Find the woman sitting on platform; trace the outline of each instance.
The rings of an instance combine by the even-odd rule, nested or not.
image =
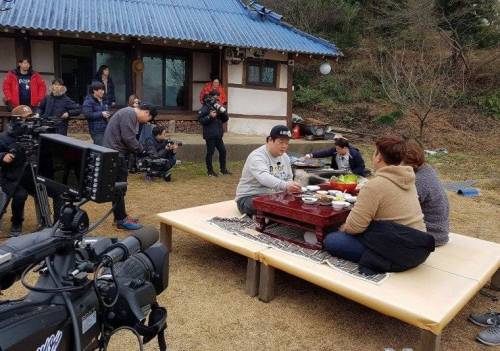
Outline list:
[[[420,144],[414,139],[411,139],[406,142],[406,155],[403,164],[413,167],[416,177],[416,186],[419,202],[424,216],[424,220],[428,233],[432,235],[435,239],[436,246],[440,246],[446,244],[449,239],[449,204],[447,196],[443,187],[434,169],[429,164],[425,162],[425,156],[424,151]]]

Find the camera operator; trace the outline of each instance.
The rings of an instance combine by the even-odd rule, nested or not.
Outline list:
[[[77,116],[81,113],[81,109],[80,105],[74,102],[71,98],[66,95],[67,89],[62,79],[57,78],[53,80],[50,90],[50,94],[43,99],[38,109],[38,114],[43,118],[57,117],[57,121],[55,125],[57,133],[63,135],[67,135],[68,127],[68,121],[71,116]]]
[[[27,189],[33,189],[31,177],[26,166],[26,156],[24,151],[17,146],[17,138],[20,131],[14,128],[12,123],[6,131],[0,134],[0,181],[1,191],[6,195],[1,198],[11,198],[11,208],[12,212],[10,236],[17,236],[22,233],[22,224],[24,220],[24,208],[28,193]],[[11,115],[15,118],[26,118],[32,115],[32,111],[28,106],[20,105],[13,109]],[[5,211],[5,203],[0,203],[0,211]],[[0,216],[4,213],[0,213]]]
[[[115,150],[119,152],[119,160],[117,182],[126,182],[128,175],[128,166],[129,158],[132,153],[143,153],[144,148],[138,141],[136,137],[140,124],[144,124],[153,119],[157,115],[157,111],[155,107],[149,103],[141,102],[138,107],[125,107],[116,112],[107,125],[104,135],[104,146]],[[113,202],[114,210],[114,215],[118,229],[133,230],[141,229],[142,225],[138,224],[134,219],[127,215],[125,204],[125,198],[126,188],[122,194],[117,195]]]
[[[179,143],[169,139],[165,127],[159,126],[155,126],[152,131],[152,136],[147,139],[144,144],[144,148],[147,156],[156,159],[160,159],[165,161],[156,171],[161,172],[164,180],[170,183],[171,179],[171,174],[172,168],[176,163],[176,154]]]
[[[220,170],[223,175],[228,175],[233,174],[226,168],[226,149],[223,140],[224,129],[223,128],[223,124],[227,122],[229,118],[227,111],[223,105],[219,103],[219,96],[216,90],[214,90],[206,95],[204,100],[204,104],[198,112],[198,121],[203,125],[203,137],[206,142],[207,151],[206,156],[206,164],[208,176],[218,177],[218,174],[213,170],[212,159],[215,149],[217,148],[219,155]]]

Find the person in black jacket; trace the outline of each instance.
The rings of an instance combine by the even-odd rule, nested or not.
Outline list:
[[[22,224],[24,220],[24,208],[28,193],[27,189],[33,188],[30,185],[31,180],[25,152],[17,143],[18,137],[22,135],[22,129],[16,127],[16,122],[14,120],[5,132],[0,133],[0,190],[2,200],[0,204],[0,219],[6,210],[7,199],[11,198],[11,208],[12,212],[10,236],[16,236],[22,233]],[[32,115],[32,110],[27,106],[21,105],[13,109],[12,116],[18,118],[25,118]]]
[[[360,176],[365,176],[366,174],[365,164],[361,154],[357,148],[351,147],[346,139],[342,138],[335,139],[333,148],[323,150],[304,155],[306,159],[313,158],[317,158],[332,157],[331,162],[331,168],[338,170],[344,170]]]
[[[213,169],[212,162],[212,158],[216,147],[217,148],[219,155],[220,170],[223,175],[228,175],[233,174],[226,168],[226,149],[223,140],[223,136],[224,132],[223,128],[223,124],[227,122],[229,118],[226,110],[217,107],[206,102],[198,112],[198,121],[203,125],[203,137],[205,140],[207,149],[206,158],[206,164],[208,176],[212,176],[217,177],[218,175]],[[209,94],[216,94],[216,91]]]
[[[52,82],[51,90],[50,94],[43,99],[38,109],[38,114],[43,118],[47,118],[56,117],[57,119],[55,126],[58,134],[67,135],[69,117],[78,116],[81,112],[81,107],[66,95],[67,88],[65,87],[62,79],[54,79]]]
[[[144,144],[145,153],[146,153],[148,157],[155,159],[160,159],[164,161],[160,168],[154,170],[162,173],[164,180],[168,182],[171,181],[171,169],[176,163],[176,154],[178,146],[177,144],[169,139],[165,127],[159,126],[155,126],[152,131],[152,136],[147,139]]]
[[[96,80],[104,84],[105,89],[105,93],[103,99],[104,104],[107,105],[105,109],[108,109],[115,106],[116,104],[115,90],[114,83],[110,75],[110,68],[106,65],[101,65],[98,70],[95,77]]]

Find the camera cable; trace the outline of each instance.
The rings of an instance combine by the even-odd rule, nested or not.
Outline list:
[[[107,308],[111,308],[117,303],[119,296],[119,285],[115,275],[114,265],[113,261],[110,261],[109,267],[111,272],[112,281],[114,282],[116,289],[115,297],[114,297],[113,301],[109,304],[105,301],[103,297],[101,296],[100,291],[97,285],[98,278],[97,276],[99,272],[104,266],[108,264],[108,261],[104,260],[100,262],[95,271],[96,272],[96,276],[93,282],[96,293],[99,300],[102,304],[103,306]]]
[[[81,343],[79,325],[76,315],[74,307],[70,299],[68,292],[60,292],[66,304],[66,306],[71,317],[73,328],[75,351],[81,351]],[[58,280],[53,268],[52,262],[48,256],[45,260],[49,273],[54,283],[58,288],[62,288],[60,281]]]

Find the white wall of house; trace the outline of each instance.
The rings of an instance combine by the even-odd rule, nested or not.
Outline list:
[[[261,90],[231,87],[228,90],[228,111],[235,114],[255,116],[282,116],[286,118],[287,112],[287,92],[272,90]]]
[[[15,43],[14,38],[0,37],[0,48],[3,48],[0,51],[0,72],[0,83],[4,81],[6,74],[7,73],[2,71],[9,71],[15,68],[17,64],[15,54]],[[4,99],[3,88],[0,91],[0,107],[5,105]]]
[[[280,124],[286,125],[286,119],[270,119],[248,118],[230,118],[228,124],[228,130],[232,132],[232,133],[248,135],[260,135],[265,136],[269,135],[269,133],[273,126]]]
[[[271,89],[266,89],[262,87],[258,87],[246,86],[244,77],[246,68],[245,63],[233,64],[228,64],[228,110],[230,115],[239,115],[238,117],[230,118],[228,125],[228,131],[241,134],[268,135],[270,129],[277,124],[286,124],[287,120],[288,96],[288,92],[283,90],[277,90],[276,88],[283,89],[287,89],[288,85],[288,66],[285,62],[287,61],[287,56],[277,52],[267,52],[263,58],[267,60],[280,61],[276,68],[278,72],[276,86]]]
[[[243,71],[244,65],[241,63],[237,64],[229,64],[228,67],[228,83],[231,84],[242,84],[243,82]]]
[[[53,42],[44,40],[31,40],[31,53],[33,69],[36,71],[41,72],[41,76],[45,83],[48,91],[52,81],[55,77],[54,51]]]
[[[209,53],[197,52],[193,53],[192,67],[193,71],[192,102],[192,110],[195,111],[199,110],[201,108],[201,104],[199,100],[199,95],[205,83],[201,83],[210,81],[210,76],[212,65],[212,55]]]

